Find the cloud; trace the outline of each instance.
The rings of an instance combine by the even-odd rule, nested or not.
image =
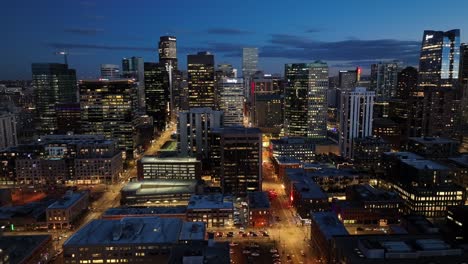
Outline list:
[[[238,35],[249,34],[253,32],[232,28],[212,28],[205,31],[209,34],[220,35]]]
[[[311,28],[307,29],[303,32],[308,33],[316,33],[321,32],[321,30],[317,28]]]
[[[142,51],[153,51],[157,50],[153,47],[149,47],[131,46],[120,46],[110,45],[88,44],[66,43],[51,42],[53,43],[47,43],[47,45],[53,48],[60,49],[64,49],[68,50],[75,49],[83,49],[112,50],[121,50]]]
[[[64,29],[64,32],[69,33],[81,35],[96,35],[104,32],[104,30],[103,29],[91,28],[68,28]]]
[[[272,34],[268,44],[261,48],[260,56],[265,57],[285,58],[292,59],[309,60],[342,61],[358,61],[367,60],[371,61],[378,60],[392,60],[396,59],[411,63],[416,63],[420,48],[420,42],[408,40],[382,39],[371,40],[349,39],[340,41],[328,42],[313,40],[306,37],[283,34]]]

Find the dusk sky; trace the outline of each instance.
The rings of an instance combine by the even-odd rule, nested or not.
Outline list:
[[[403,0],[381,1],[371,0],[305,1],[236,1],[154,0],[150,1],[98,0],[77,1],[67,0],[33,0],[3,1],[0,22],[2,37],[0,48],[2,62],[0,66],[0,79],[31,79],[31,62],[62,62],[63,58],[53,53],[62,50],[68,51],[70,67],[76,69],[79,78],[94,78],[98,76],[101,62],[121,65],[122,57],[141,56],[146,61],[157,61],[157,43],[161,35],[171,34],[177,37],[179,65],[186,69],[186,55],[206,50],[214,53],[216,63],[230,63],[240,69],[242,47],[251,46],[260,48],[260,68],[271,73],[284,73],[284,63],[324,60],[333,68],[332,73],[338,69],[350,69],[360,65],[366,70],[375,61],[397,59],[411,65],[417,65],[422,35],[425,29],[441,30],[460,29],[462,42],[468,41],[468,1],[434,0],[417,1]]]

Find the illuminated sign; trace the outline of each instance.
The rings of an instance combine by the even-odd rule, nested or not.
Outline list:
[[[426,41],[433,38],[433,35],[426,35],[425,39]]]
[[[176,38],[173,38],[169,37],[168,39],[171,41],[176,41]]]
[[[237,79],[226,79],[226,82],[229,83],[237,83]]]

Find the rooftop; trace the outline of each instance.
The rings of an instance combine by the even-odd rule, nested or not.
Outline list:
[[[0,250],[5,250],[9,252],[9,263],[29,263],[25,262],[32,252],[52,238],[50,235],[16,235],[14,236],[0,236]]]
[[[228,209],[233,210],[233,206],[232,197],[230,196],[223,196],[223,194],[208,194],[204,195],[192,195],[189,201],[187,208],[188,209],[194,210],[199,209]]]
[[[460,167],[467,168],[468,168],[468,154],[465,154],[458,157],[450,158],[448,160]]]
[[[449,168],[441,164],[430,160],[420,159],[403,159],[402,162],[417,169],[421,170],[425,169],[434,170],[449,170]]]
[[[76,193],[67,192],[67,193],[64,197],[50,205],[48,208],[49,209],[64,209],[68,208],[84,197],[84,196],[88,194],[86,192],[82,192]]]
[[[161,206],[157,207],[125,207],[111,208],[107,210],[104,212],[104,216],[130,215],[146,215],[155,214],[153,215],[162,214],[185,214],[187,207],[185,206]]]
[[[385,152],[384,154],[387,156],[393,156],[398,158],[402,160],[409,159],[424,159],[423,157],[412,152]]]
[[[141,158],[141,162],[144,163],[190,163],[199,162],[196,158],[190,157],[163,157],[149,156],[145,156]]]
[[[322,234],[329,240],[334,236],[348,236],[349,234],[347,230],[334,212],[311,212],[311,220],[317,224]]]
[[[128,217],[118,220],[108,220],[100,219],[91,221],[75,233],[64,243],[64,247],[90,245],[144,244],[173,244],[178,242],[179,234],[183,224],[182,220],[177,218],[143,217]]]
[[[183,241],[200,240],[205,240],[206,228],[206,224],[203,222],[184,222],[181,229],[179,237],[179,240]]]
[[[293,184],[295,190],[300,193],[301,198],[308,199],[326,199],[328,198],[327,194],[323,191],[319,185],[314,182],[311,178],[304,176],[304,169],[286,169],[286,174],[287,180]]]
[[[122,192],[134,192],[138,195],[157,194],[169,194],[190,193],[194,193],[197,182],[196,180],[146,180],[144,181],[130,182],[122,188]]]
[[[258,191],[259,192],[250,192],[248,193],[249,203],[249,208],[254,209],[259,209],[270,208],[270,202],[268,196],[266,192],[262,192]]]
[[[281,165],[296,164],[301,164],[301,161],[296,158],[288,156],[274,156],[274,158],[277,162],[277,163]]]
[[[354,193],[358,195],[360,200],[365,201],[379,201],[392,200],[399,199],[397,194],[392,192],[385,191],[381,189],[375,188],[372,186],[368,184],[363,184],[365,185],[358,185],[350,186],[354,191]]]
[[[316,142],[314,140],[304,137],[283,137],[279,139],[272,139],[270,142],[275,145],[276,144],[304,144]]]
[[[341,257],[346,255],[347,263],[387,263],[391,264],[422,263],[462,263],[468,257],[466,252],[459,248],[452,246],[437,235],[413,235],[404,234],[400,235],[362,235],[342,237],[334,237],[336,247],[340,252]]]
[[[448,138],[438,137],[410,137],[409,140],[409,142],[413,141],[418,143],[425,144],[446,144],[450,143],[454,144],[458,144],[458,142],[454,140]]]

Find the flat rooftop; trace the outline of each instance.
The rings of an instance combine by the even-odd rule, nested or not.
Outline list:
[[[265,192],[262,192],[259,191],[255,192],[248,192],[249,206],[249,208],[254,209],[269,209],[270,207],[270,202],[268,196],[269,195]]]
[[[0,236],[0,250],[9,252],[9,263],[29,263],[25,261],[30,255],[33,252],[39,247],[53,238],[49,235],[17,235],[13,236]]]
[[[179,237],[179,240],[184,241],[199,240],[205,240],[206,230],[206,224],[203,222],[184,222],[181,229]]]
[[[435,170],[449,170],[449,168],[441,164],[430,160],[420,159],[403,159],[401,162],[420,170],[426,169]]]
[[[302,162],[296,158],[288,156],[274,156],[274,158],[280,166],[281,165],[288,165],[297,164],[301,164]]]
[[[398,199],[399,201],[399,196],[395,193],[376,188],[368,184],[363,184],[365,185],[356,185],[349,187],[354,189],[356,195],[357,194],[358,195],[360,200],[363,201],[379,201],[394,200]]]
[[[77,192],[79,193],[75,193],[67,194],[63,197],[49,206],[48,209],[64,209],[68,208],[84,197],[86,193],[84,192]]]
[[[155,214],[153,215],[164,214],[185,214],[187,207],[185,206],[159,206],[155,207],[126,207],[110,208],[104,212],[104,216],[108,216],[129,215],[148,215]]]
[[[233,210],[233,206],[232,197],[228,196],[224,196],[223,194],[208,194],[204,195],[192,195],[189,201],[187,208],[188,209],[194,210],[199,209],[228,209]]]
[[[131,182],[127,183],[122,189],[122,192],[135,192],[136,195],[164,194],[194,193],[197,184],[196,180],[144,180],[146,181]]]
[[[356,263],[387,263],[391,264],[436,263],[464,263],[468,258],[468,254],[461,249],[456,247],[445,241],[438,235],[414,235],[404,234],[398,235],[363,235],[340,237],[333,237],[334,243],[339,251],[341,256],[346,256],[347,262],[352,264]]]
[[[458,157],[450,158],[448,160],[460,167],[467,168],[468,168],[468,154],[465,154]]]
[[[145,156],[141,158],[141,162],[144,163],[190,163],[201,162],[196,160],[198,159],[191,157],[165,157],[149,156]]]
[[[411,137],[410,136],[409,141],[412,141],[423,144],[447,144],[449,143],[454,144],[458,144],[458,142],[454,140],[448,138],[438,137]]]
[[[118,220],[108,220],[102,219],[94,220],[90,222],[75,233],[64,243],[64,247],[92,246],[93,245],[115,245],[122,244],[127,245],[132,244],[136,245],[145,244],[173,244],[178,242],[179,236],[183,223],[182,219],[174,218],[146,217],[128,217]]]
[[[402,160],[407,159],[424,159],[423,157],[412,152],[385,152],[383,153],[387,156],[393,156],[398,158]]]
[[[342,222],[338,219],[337,215],[333,212],[311,212],[311,220],[317,224],[322,233],[326,238],[328,240],[335,236],[348,236],[349,234]]]

